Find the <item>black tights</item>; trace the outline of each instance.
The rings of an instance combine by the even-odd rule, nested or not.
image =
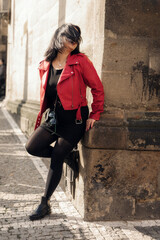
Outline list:
[[[41,127],[38,127],[33,133],[29,139],[28,140],[25,146],[28,153],[35,156],[42,157],[51,157],[51,160],[49,172],[47,178],[46,186],[44,196],[48,199],[49,199],[59,183],[61,178],[62,172],[63,163],[65,158],[70,152],[73,148],[74,146],[70,144],[70,143],[63,138],[59,137],[55,134],[52,134],[47,131]],[[50,146],[51,142],[52,144],[54,141],[55,143],[54,147]]]

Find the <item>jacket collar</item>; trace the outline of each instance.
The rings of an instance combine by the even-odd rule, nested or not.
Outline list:
[[[81,53],[77,53],[79,54],[73,55],[69,54],[67,58],[67,60],[66,64],[68,65],[72,65],[79,64],[79,56],[83,56],[83,54]],[[47,71],[50,65],[50,62],[49,62],[44,59],[45,60],[42,60],[39,64],[39,65],[38,69],[46,71],[46,69]]]
[[[44,70],[44,71],[48,70],[49,66],[50,66],[50,62],[46,61],[47,60],[42,60],[39,64],[38,69],[40,70]]]
[[[67,62],[65,62],[69,65],[72,65],[79,64],[79,56],[83,56],[83,54],[81,53],[80,53],[73,55],[69,54],[69,56],[67,58]]]

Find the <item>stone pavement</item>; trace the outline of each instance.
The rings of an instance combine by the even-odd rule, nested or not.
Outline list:
[[[67,200],[65,195],[59,186],[51,199],[52,213],[50,216],[46,216],[44,219],[32,222],[29,220],[28,216],[39,203],[44,190],[47,173],[48,170],[40,158],[30,156],[26,153],[24,145],[27,140],[1,103],[0,108],[0,240],[16,239],[29,240],[44,240],[48,239],[67,240],[80,240],[78,239],[86,240],[88,239],[93,240],[95,239],[100,240],[104,239],[111,240],[149,240],[153,239],[160,240],[160,220],[151,221],[131,221],[109,222],[85,222],[73,206],[71,202]]]

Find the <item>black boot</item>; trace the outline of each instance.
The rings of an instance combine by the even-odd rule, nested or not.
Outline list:
[[[51,208],[49,200],[48,200],[44,197],[41,198],[41,202],[40,204],[29,217],[29,219],[33,221],[33,220],[37,220],[42,218],[51,213]]]

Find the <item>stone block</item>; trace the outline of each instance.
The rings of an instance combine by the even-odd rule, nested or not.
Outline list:
[[[105,101],[107,106],[113,106],[118,107],[123,109],[125,107],[130,108],[134,108],[138,106],[138,103],[142,105],[141,101],[142,91],[142,85],[141,78],[138,82],[136,89],[131,84],[131,74],[127,73],[113,72],[107,72],[107,71],[102,73],[102,79],[105,93]]]
[[[151,199],[148,201],[137,201],[136,204],[135,218],[137,219],[141,219],[145,220],[150,219],[159,219],[160,200],[160,199],[156,199],[156,202],[155,199]]]
[[[27,136],[31,134],[33,132],[37,115],[39,110],[39,103],[31,101],[26,102],[18,101],[10,101],[8,100],[6,105],[7,109],[11,114],[14,118],[17,123],[22,129],[22,130]]]
[[[95,122],[93,129],[91,129],[87,132],[86,132],[84,137],[83,140],[83,145],[89,148],[96,148],[115,149],[124,149],[126,148],[126,144],[127,130],[125,126],[124,125],[123,111],[118,111],[117,109],[117,111],[103,114],[100,121]]]
[[[158,173],[160,169],[160,164],[158,160],[160,156],[159,152],[147,152],[116,150],[108,150],[90,149],[83,147],[83,153],[86,159],[84,167],[85,170],[84,175],[85,186],[84,191],[84,204],[85,208],[84,217],[87,220],[106,220],[131,219],[141,219],[146,217],[147,213],[144,212],[145,206],[150,209],[148,212],[148,219],[155,218],[157,217],[156,209],[159,204],[158,185],[157,187]],[[141,214],[137,213],[141,208]],[[139,205],[141,201],[143,204]]]
[[[133,67],[136,62],[142,61],[146,64],[148,63],[148,59],[149,43],[147,38],[126,38],[118,37],[117,39],[113,39],[106,36],[104,48],[104,53],[103,64],[105,71],[111,71],[118,72],[116,71],[125,72],[131,72]],[[104,34],[107,35],[107,33]]]
[[[85,218],[84,219],[88,221],[95,221],[93,220],[100,221],[116,221],[116,220],[120,221],[126,219],[131,219],[133,218],[134,206],[134,199],[125,198],[117,197],[116,199],[116,196],[109,195],[105,197],[105,196],[101,194],[97,199],[94,195],[92,195],[92,199],[90,199],[90,203],[87,209],[86,210]],[[94,213],[92,210],[91,205],[94,205],[95,211]],[[105,206],[104,204],[105,202]]]
[[[158,89],[158,85],[154,85],[151,83],[149,88],[148,82],[147,78],[145,82],[141,71],[134,74],[126,72],[127,73],[119,72],[115,72],[103,71],[102,74],[102,78],[105,94],[105,102],[107,106],[108,106],[131,109],[141,108],[149,110],[155,110],[159,105]],[[154,82],[157,80],[153,81]]]
[[[158,112],[130,112],[128,111],[125,118],[127,122],[128,133],[127,148],[127,149],[138,150],[159,150],[160,148],[160,133],[159,135],[160,123],[159,119],[160,113]]]
[[[159,122],[160,112],[150,111],[143,112],[137,111],[125,111],[118,109],[111,109],[106,111],[101,115],[101,119],[95,123],[93,128],[86,132],[82,140],[82,144],[88,148],[111,149],[116,149],[121,150],[119,149],[142,150],[160,150],[160,136],[159,132],[160,126],[160,120]]]
[[[159,1],[147,1],[143,0],[139,1],[140,0],[131,1],[131,0],[123,2],[124,1],[119,1],[107,0],[106,3],[106,12],[105,25],[106,29],[110,29],[111,30],[115,33],[122,36],[144,36],[152,38],[156,37],[159,38],[159,26],[160,22],[159,17],[159,13],[160,5]]]

